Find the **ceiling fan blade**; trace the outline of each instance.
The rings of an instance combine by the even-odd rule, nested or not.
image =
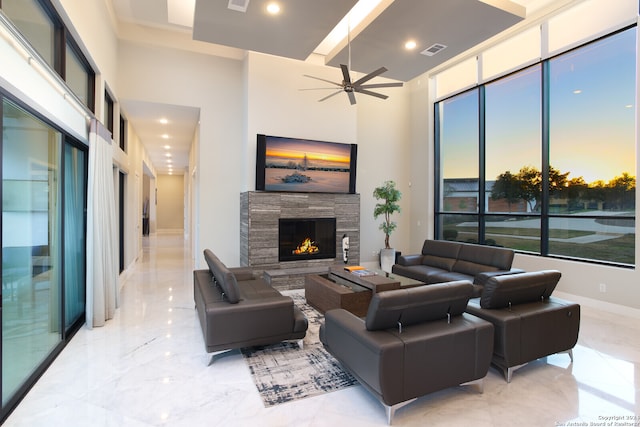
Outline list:
[[[341,90],[339,90],[317,101],[320,102],[321,102],[334,96],[338,94],[344,92]]]
[[[397,82],[399,83],[383,83],[375,84],[359,85],[360,88],[368,89],[369,88],[375,88],[396,87],[402,87],[403,83],[401,82]]]
[[[356,101],[355,96],[353,92],[347,92],[349,99],[351,105],[357,104],[356,103]]]
[[[325,87],[323,88],[302,88],[297,90],[301,91],[305,91],[322,90],[336,90],[336,88],[334,87]]]
[[[355,82],[352,84],[355,86],[361,85],[363,83],[387,71],[386,67],[382,67],[366,75]]]
[[[348,67],[346,66],[348,65],[341,64],[340,66],[342,71],[344,82],[349,83],[351,83],[351,81]]]
[[[326,79],[313,76],[304,74],[303,76],[306,77],[322,81],[335,85],[340,87],[343,85]]]
[[[382,99],[386,99],[389,97],[386,95],[359,88],[354,88],[354,89],[356,92],[368,95],[377,97]]]

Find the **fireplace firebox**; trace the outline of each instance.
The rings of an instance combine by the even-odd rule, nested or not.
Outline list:
[[[336,218],[279,218],[279,261],[286,261],[336,258]]]

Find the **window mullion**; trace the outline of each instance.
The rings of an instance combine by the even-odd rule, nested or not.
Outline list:
[[[483,85],[479,87],[479,92],[478,96],[479,104],[478,112],[479,116],[478,127],[479,159],[478,194],[478,241],[481,243],[485,243],[485,214],[486,210],[485,183],[485,168],[486,164],[485,157],[486,130],[485,123],[486,114],[485,101],[485,86]]]
[[[542,158],[541,166],[542,172],[540,214],[540,255],[547,256],[549,252],[549,198],[550,194],[549,187],[549,176],[550,164],[549,160],[550,152],[550,100],[549,61],[547,60],[542,62],[541,85],[542,89],[541,116],[541,130]]]

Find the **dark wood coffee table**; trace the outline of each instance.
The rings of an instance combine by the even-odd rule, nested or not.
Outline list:
[[[373,293],[408,287],[424,285],[422,282],[404,277],[379,271],[373,270],[377,274],[366,276],[359,276],[338,267],[332,267],[328,274],[314,275],[306,275],[305,280],[305,297],[308,303],[322,313],[330,309],[341,308],[345,309],[357,316],[362,317],[366,315]]]

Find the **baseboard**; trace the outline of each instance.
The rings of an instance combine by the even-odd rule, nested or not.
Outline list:
[[[563,292],[557,291],[553,292],[553,296],[575,302],[584,306],[608,312],[614,314],[627,316],[640,319],[640,309],[636,309],[631,307],[621,305],[607,302],[586,297],[575,295]]]
[[[182,235],[185,233],[184,229],[157,229],[156,233],[159,235]]]

